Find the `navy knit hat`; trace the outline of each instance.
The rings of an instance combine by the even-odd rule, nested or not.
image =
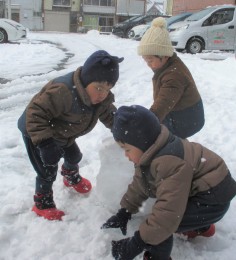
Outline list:
[[[95,52],[90,56],[88,58],[83,65],[80,77],[82,84],[86,87],[92,82],[107,82],[113,86],[114,86],[117,81],[119,77],[119,63],[123,61],[124,58],[119,58],[115,56],[111,56],[110,54],[103,50],[100,50]]]
[[[155,142],[161,131],[161,127],[158,119],[153,112],[141,106],[137,105],[130,106],[121,106],[116,112],[114,117],[114,121],[112,129],[113,136],[116,141],[129,144],[138,148],[144,152]]]

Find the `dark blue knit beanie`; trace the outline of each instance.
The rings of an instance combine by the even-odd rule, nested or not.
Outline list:
[[[119,58],[115,56],[111,56],[110,54],[103,50],[100,50],[95,52],[90,56],[88,58],[85,62],[82,68],[81,74],[80,75],[80,79],[84,87],[86,87],[92,82],[107,82],[113,86],[114,86],[117,81],[119,77],[119,63],[123,61],[124,58]]]
[[[130,106],[121,106],[116,112],[114,117],[114,121],[112,129],[113,136],[116,141],[129,144],[134,146],[140,149],[144,152],[155,142],[161,131],[161,127],[158,118],[154,114],[154,113],[144,107],[137,105]]]

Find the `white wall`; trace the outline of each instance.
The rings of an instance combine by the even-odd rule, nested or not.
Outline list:
[[[131,15],[144,14],[145,10],[145,1],[135,0],[117,0],[117,9],[116,14],[119,15]]]
[[[42,9],[41,11],[42,5],[42,0],[11,0],[11,4],[13,8],[15,4],[20,6],[20,23],[24,25],[25,27],[30,29],[31,30],[43,30],[42,16],[36,16],[35,13],[42,13]]]

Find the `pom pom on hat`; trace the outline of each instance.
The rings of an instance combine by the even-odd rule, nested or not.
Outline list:
[[[159,27],[163,29],[167,29],[167,24],[165,19],[158,17],[160,18],[156,18],[152,21],[151,26],[155,27]]]
[[[113,86],[115,85],[119,77],[119,63],[123,61],[125,59],[123,58],[119,58],[115,56],[111,56],[110,54],[103,50],[95,51],[92,55],[88,57],[84,64],[80,75],[80,79],[84,87],[86,87],[92,82],[107,82]]]
[[[144,152],[153,145],[161,131],[161,127],[158,119],[154,113],[144,107],[137,105],[131,106],[121,106],[116,112],[114,117],[114,121],[112,129],[113,136],[116,141],[129,144],[134,146],[138,148]]]
[[[143,55],[141,56],[150,55],[165,56],[170,57],[172,56],[174,51],[167,29],[167,25],[165,20],[163,17],[159,17],[157,18],[156,18],[152,21],[151,26],[146,32],[142,38],[138,47],[138,55]]]

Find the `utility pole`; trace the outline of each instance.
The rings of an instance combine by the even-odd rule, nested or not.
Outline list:
[[[5,1],[0,1],[0,18],[5,18]]]
[[[11,19],[11,0],[7,0],[8,2],[7,1],[8,10],[8,14],[7,18],[10,19]]]

